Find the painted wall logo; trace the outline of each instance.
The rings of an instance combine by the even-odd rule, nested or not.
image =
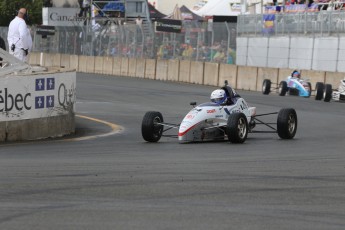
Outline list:
[[[41,78],[37,78],[39,79],[35,79],[35,90],[39,92],[43,92],[53,90],[55,89],[55,78],[45,78],[47,79]],[[54,101],[54,95],[49,95],[45,96],[39,95],[35,97],[35,109],[52,108],[53,108],[55,104]]]
[[[4,88],[4,90],[0,90],[0,112],[9,112],[15,109],[18,111],[22,111],[24,107],[26,110],[30,110],[31,108],[29,101],[31,101],[28,99],[32,96],[31,95],[30,93],[24,94],[19,94],[21,93],[16,94],[12,94],[9,90],[8,88]]]

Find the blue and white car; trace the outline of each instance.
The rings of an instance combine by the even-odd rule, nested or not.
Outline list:
[[[273,89],[274,90],[281,96],[285,96],[286,94],[304,97],[310,97],[311,95],[312,90],[311,83],[310,83],[307,78],[306,80],[290,76],[289,76],[285,79],[287,80],[282,81],[278,84],[276,83],[272,83],[270,79],[265,79],[263,82],[262,89],[262,93],[268,95],[272,90],[272,85],[276,85]]]

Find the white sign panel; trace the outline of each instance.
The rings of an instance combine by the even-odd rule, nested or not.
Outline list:
[[[43,25],[56,26],[83,26],[83,18],[78,17],[78,16],[80,9],[78,8],[59,8],[50,7],[46,8],[43,8],[42,11]]]
[[[0,121],[8,121],[38,118],[65,115],[75,111],[76,95],[76,72],[64,72],[62,73],[48,74],[42,75],[20,76],[8,76],[4,78],[0,78]]]

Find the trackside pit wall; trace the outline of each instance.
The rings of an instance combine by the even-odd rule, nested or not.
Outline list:
[[[219,63],[199,62],[195,62],[187,60],[158,60],[154,59],[110,57],[101,57],[83,56],[47,53],[30,53],[29,63],[33,65],[52,66],[60,66],[68,68],[74,68],[80,72],[89,73],[99,73],[118,76],[135,77],[159,80],[168,81],[176,81],[188,83],[217,86],[223,86],[224,80],[228,80],[229,84],[236,89],[256,91],[261,91],[262,87],[262,83],[264,79],[269,79],[273,82],[277,83],[289,76],[294,69],[244,66]],[[311,82],[313,91],[317,81],[333,85],[333,88],[337,88],[339,84],[340,80],[344,79],[345,72],[337,72],[310,70],[301,70],[302,78],[307,79]]]
[[[7,75],[0,78],[0,141],[7,141],[30,140],[40,139],[52,137],[57,137],[73,133],[75,132],[75,115],[76,93],[76,72],[71,70],[51,70],[43,72],[18,75]]]

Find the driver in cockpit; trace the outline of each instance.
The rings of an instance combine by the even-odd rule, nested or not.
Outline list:
[[[238,98],[240,98],[240,94],[239,96],[230,86],[226,85],[220,89],[215,90],[212,92],[210,97],[211,101],[219,105],[232,105],[236,103]]]

